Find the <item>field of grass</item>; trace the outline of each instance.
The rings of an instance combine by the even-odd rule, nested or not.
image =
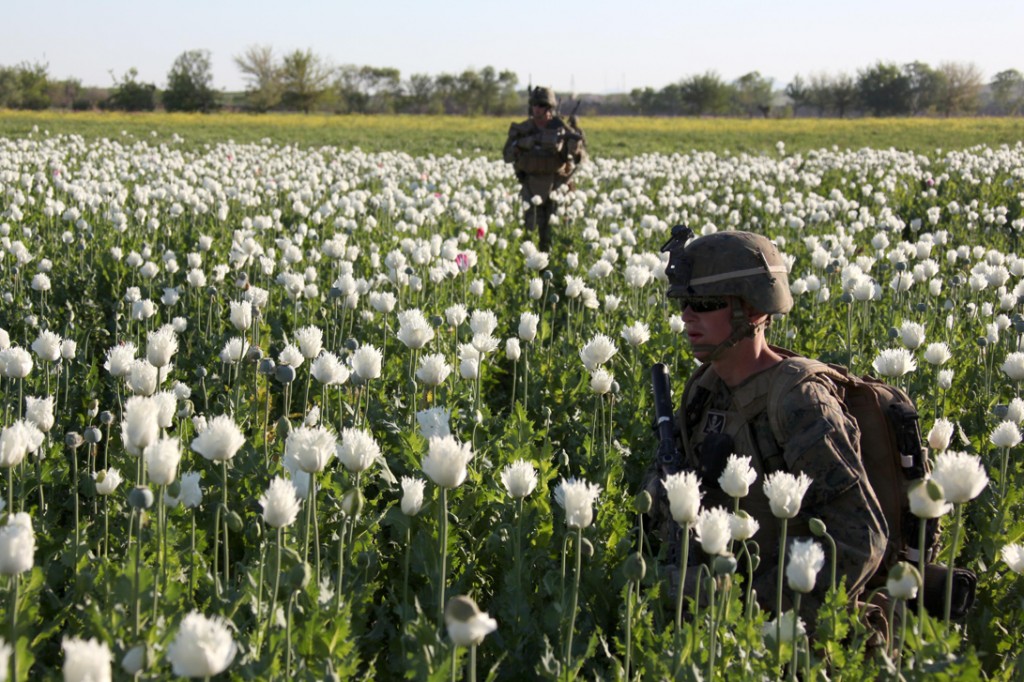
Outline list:
[[[401,150],[413,155],[476,154],[497,158],[510,120],[506,118],[468,118],[452,116],[347,116],[283,114],[255,115],[242,114],[84,113],[0,111],[0,137],[20,137],[30,134],[34,127],[52,134],[77,134],[89,138],[127,135],[159,141],[175,133],[191,144],[211,144],[231,139],[241,143],[266,139],[307,148],[325,145],[347,148],[357,146],[367,151]],[[582,119],[593,156],[620,158],[645,153],[669,153],[695,150],[771,152],[781,140],[791,152],[823,148],[892,148],[927,153],[939,149],[961,149],[983,144],[991,146],[1012,145],[1024,138],[1024,118],[922,119],[775,119],[771,120],[611,117]]]

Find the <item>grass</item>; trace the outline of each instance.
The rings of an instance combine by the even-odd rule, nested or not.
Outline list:
[[[326,146],[358,147],[371,152],[401,150],[413,155],[478,154],[497,159],[511,119],[446,116],[388,116],[272,114],[260,115],[240,114],[88,113],[0,111],[0,136],[18,138],[31,134],[34,127],[52,134],[77,134],[88,138],[130,136],[159,142],[176,133],[193,145],[214,144],[230,140],[242,143],[270,139],[278,143],[310,147]],[[1024,118],[973,118],[951,119],[915,118],[885,119],[764,119],[606,117],[581,120],[593,156],[621,158],[639,154],[699,151],[773,153],[777,142],[784,141],[789,152],[826,148],[894,148],[924,153],[940,149],[961,149],[979,145],[1013,145],[1024,138]]]

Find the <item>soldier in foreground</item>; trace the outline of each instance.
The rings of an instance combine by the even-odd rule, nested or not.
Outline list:
[[[888,526],[864,469],[859,450],[859,430],[829,380],[811,374],[783,396],[775,409],[776,429],[772,425],[767,403],[771,388],[790,368],[780,350],[768,345],[764,335],[773,314],[786,314],[792,306],[785,265],[776,246],[763,236],[745,232],[721,232],[691,240],[692,232],[679,226],[663,250],[669,251],[667,296],[676,301],[682,311],[686,335],[695,357],[703,363],[687,381],[680,408],[675,417],[678,449],[676,463],[659,462],[657,478],[650,481],[647,489],[664,505],[664,490],[656,490],[671,469],[695,471],[701,480],[701,507],[733,509],[734,500],[718,484],[730,454],[749,456],[758,477],[739,506],[761,525],[754,539],[761,550],[753,584],[761,607],[775,613],[780,526],[762,486],[766,476],[779,470],[812,479],[798,515],[788,521],[788,539],[810,539],[809,520],[816,518],[824,522],[837,547],[837,581],[844,577],[850,599],[858,595],[879,566],[886,551]],[[801,616],[811,622],[829,583],[826,569],[817,579],[815,590],[801,601]],[[677,530],[670,535],[670,556],[678,557],[682,535]],[[691,564],[703,562],[697,545],[689,554]],[[784,590],[783,610],[789,609],[789,590]]]
[[[552,192],[567,183],[572,188],[571,179],[577,167],[586,157],[584,137],[573,114],[566,123],[556,113],[557,101],[551,89],[537,86],[529,92],[530,119],[511,125],[503,151],[504,162],[513,164],[516,175],[522,186],[521,197],[527,204],[524,214],[524,227],[529,231],[536,227],[539,233],[539,250],[549,252],[551,244],[551,230],[550,221],[556,207]]]

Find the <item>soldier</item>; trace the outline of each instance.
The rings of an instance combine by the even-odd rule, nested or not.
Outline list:
[[[551,244],[550,218],[557,207],[551,192],[567,183],[572,189],[571,178],[577,167],[586,157],[584,136],[574,115],[565,123],[555,112],[557,101],[551,89],[538,86],[529,92],[531,119],[511,125],[503,151],[504,162],[513,164],[516,175],[522,186],[521,197],[527,204],[524,214],[524,225],[527,230],[539,229],[539,250],[549,252]]]
[[[685,324],[685,333],[695,357],[703,363],[687,381],[676,422],[681,469],[697,472],[701,480],[702,506],[732,509],[734,503],[717,483],[729,454],[747,455],[759,477],[740,506],[761,525],[755,537],[761,555],[752,582],[762,608],[775,612],[780,524],[773,516],[761,483],[770,472],[806,473],[812,481],[797,517],[789,520],[787,538],[810,537],[809,520],[822,519],[837,545],[837,581],[844,576],[850,598],[857,596],[879,566],[886,549],[888,528],[879,503],[868,481],[859,452],[859,431],[829,379],[814,374],[785,394],[780,405],[773,406],[782,432],[773,431],[767,406],[770,389],[789,369],[781,350],[769,345],[764,335],[772,316],[787,313],[792,306],[786,267],[776,246],[763,236],[741,231],[720,232],[691,240],[691,230],[678,226],[663,250],[669,251],[667,295],[679,304]],[[801,614],[810,623],[829,584],[827,574],[818,576],[815,591],[802,600]],[[673,534],[670,555],[678,555],[679,533]],[[788,590],[784,590],[784,609],[788,608]]]

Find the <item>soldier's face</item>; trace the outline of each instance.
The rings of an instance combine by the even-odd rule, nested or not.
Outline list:
[[[545,123],[553,118],[553,112],[551,106],[536,104],[532,106],[532,112],[534,121],[538,123]]]
[[[692,306],[686,305],[682,312],[682,318],[685,323],[685,333],[697,359],[704,360],[710,351],[697,350],[701,348],[710,349],[727,340],[732,332],[730,322],[731,310],[728,305],[718,309],[701,312],[695,311]]]

